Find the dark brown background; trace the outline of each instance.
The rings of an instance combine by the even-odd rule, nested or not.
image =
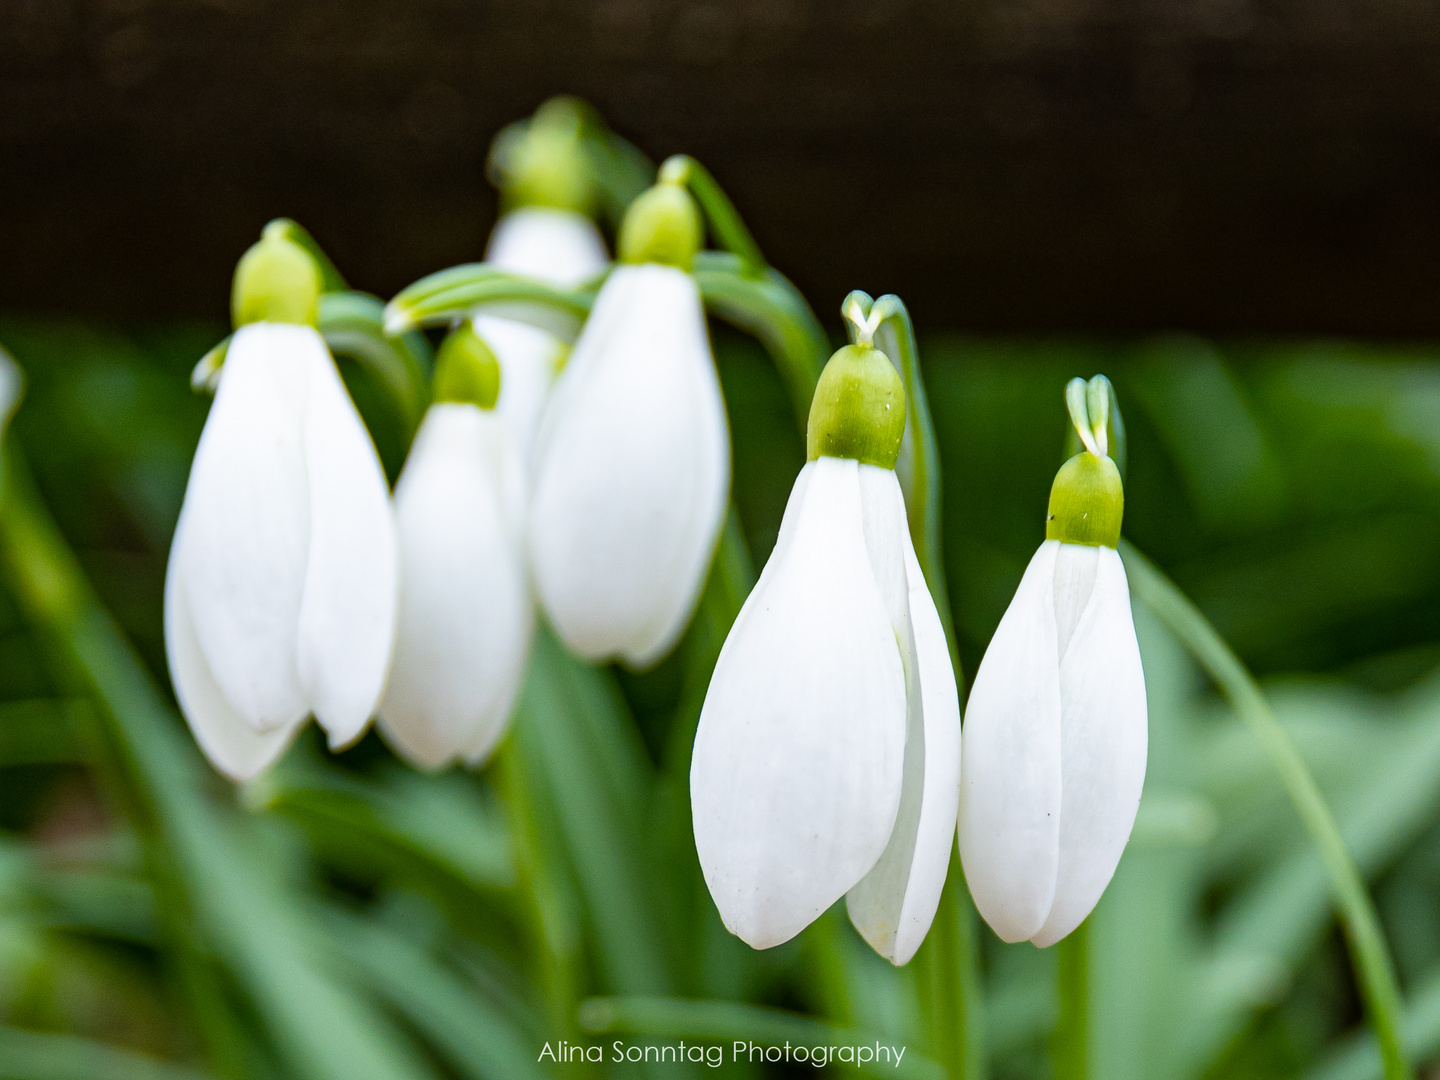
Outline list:
[[[230,268],[266,218],[285,213],[306,223],[357,285],[386,295],[423,273],[478,255],[495,206],[481,169],[489,136],[554,91],[582,93],[655,159],[683,148],[704,160],[730,190],[769,254],[827,314],[851,287],[901,292],[924,326],[989,330],[1152,330],[1341,332],[1401,336],[1440,332],[1440,5],[1422,0],[759,0],[755,2],[362,0],[0,0],[0,310],[72,311],[124,318],[224,315]]]

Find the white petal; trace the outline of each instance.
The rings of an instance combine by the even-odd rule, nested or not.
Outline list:
[[[1095,585],[1100,550],[1099,546],[1061,543],[1057,549],[1054,577],[1055,601],[1055,616],[1057,628],[1057,655],[1063,660],[1081,618],[1089,604]]]
[[[296,664],[297,628],[310,540],[308,483],[304,456],[303,419],[307,389],[307,356],[322,345],[312,329],[261,322],[240,328],[231,342],[216,395],[192,465],[184,503],[189,541],[172,549],[172,560],[180,558],[197,640],[212,674],[233,709],[257,732],[289,728],[309,711]]]
[[[299,616],[298,667],[310,706],[334,749],[358,739],[375,710],[385,682],[393,645],[397,600],[397,550],[394,520],[384,473],[371,440],[321,340],[315,335],[316,350],[309,353],[309,388],[304,431],[310,502],[310,538],[304,594]]]
[[[530,535],[532,563],[540,597],[561,639],[587,660],[623,656],[635,663],[647,663],[671,648],[694,609],[722,525],[729,484],[728,434],[697,288],[689,275],[670,267],[647,265],[620,267],[608,279],[585,330],[557,384],[537,441]]]
[[[856,883],[878,860],[892,832],[900,798],[905,734],[904,670],[894,635],[870,571],[864,543],[856,462],[822,458],[803,469],[787,509],[781,540],[723,647],[701,714],[692,760],[691,793],[696,845],[706,880],[726,927],[755,948],[769,948],[793,937]]]
[[[1059,869],[1053,907],[1042,929],[1032,939],[1037,946],[1048,946],[1072,931],[1092,910],[1111,878],[1130,835],[1143,786],[1147,751],[1147,709],[1143,670],[1133,622],[1127,581],[1119,555],[1114,549],[1101,547],[1099,551],[1093,590],[1060,667],[1062,750],[1062,790]]]
[[[521,485],[519,462],[501,418],[470,405],[441,402],[428,410],[395,491],[401,565],[399,617],[394,660],[378,723],[387,741],[417,766],[436,769],[463,755],[472,761],[485,758],[503,733],[519,688],[534,626],[519,531],[512,520],[514,496],[505,490]]]
[[[556,377],[563,346],[556,336],[534,326],[488,315],[477,315],[473,320],[476,331],[494,351],[501,369],[500,392],[494,409],[508,424],[523,458],[528,458],[536,430]]]
[[[622,657],[637,668],[645,668],[669,653],[684,632],[699,601],[722,529],[730,493],[730,449],[728,425],[722,392],[706,337],[703,348],[688,349],[681,360],[689,370],[692,384],[688,402],[692,410],[689,425],[697,458],[690,491],[689,532],[676,543],[677,565],[672,571],[674,581],[689,588],[668,606],[668,616],[658,617],[647,639],[632,641]],[[699,327],[703,334],[703,308]]]
[[[907,664],[908,721],[904,789],[896,824],[886,851],[874,869],[847,895],[847,907],[853,923],[879,953],[899,966],[911,960],[932,924],[947,874],[955,834],[961,770],[961,729],[957,686],[944,631],[907,532],[903,535],[912,647]]]
[[[252,780],[282,755],[303,722],[303,716],[289,725],[258,733],[230,706],[214,677],[202,651],[191,616],[191,608],[184,581],[183,560],[177,557],[185,527],[184,514],[176,531],[166,577],[164,597],[165,644],[169,670],[179,706],[200,747],[216,769],[237,782]]]
[[[1058,541],[1046,541],[1033,557],[977,671],[965,715],[958,840],[967,881],[978,910],[997,934],[1008,943],[1027,939],[1039,932],[1053,904],[1058,863],[1061,802],[1061,702],[1054,599],[1054,571]]]
[[[564,288],[573,288],[596,276],[609,262],[604,242],[594,223],[587,216],[563,210],[526,206],[509,212],[500,219],[492,233],[487,250],[486,261],[500,269]]]

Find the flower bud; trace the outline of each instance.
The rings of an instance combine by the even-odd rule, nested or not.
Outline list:
[[[700,211],[694,199],[680,183],[662,180],[636,198],[627,210],[621,226],[618,241],[619,261],[626,263],[658,263],[673,266],[688,272],[692,267],[694,256],[703,244],[704,232]]]
[[[836,352],[828,362],[818,382],[810,410],[807,433],[807,460],[814,461],[823,456],[851,459],[892,470],[899,455],[905,427],[904,386],[896,370],[885,354],[869,345],[849,345]]]
[[[1117,466],[1110,457],[1084,451],[1069,459],[1058,472],[1052,487],[1046,526],[1046,538],[1067,543],[1116,548],[1120,536],[1124,504],[1123,486]]]
[[[556,98],[543,104],[508,153],[502,172],[503,195],[509,207],[536,206],[587,214],[592,211],[596,193],[591,166],[581,142],[581,119],[574,99]]]
[[[232,293],[232,320],[235,328],[257,322],[287,323],[316,326],[318,322],[318,304],[321,291],[321,275],[313,256],[286,234],[287,222],[275,221],[267,225],[260,240],[247,251],[237,266]]]
[[[473,404],[487,410],[494,408],[500,389],[500,367],[494,352],[468,321],[455,328],[443,341],[437,357],[433,385],[433,401]]]

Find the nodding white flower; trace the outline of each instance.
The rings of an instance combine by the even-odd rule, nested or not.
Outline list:
[[[523,472],[510,430],[493,409],[501,377],[494,355],[469,327],[461,327],[444,342],[437,360],[434,404],[427,411],[398,482],[395,497],[400,549],[400,606],[394,659],[378,722],[381,733],[398,752],[421,768],[439,768],[460,758],[475,766],[487,758],[504,732],[521,683],[534,627],[533,607],[526,578],[522,533],[524,511]]]
[[[214,401],[196,450],[167,568],[165,611],[167,657],[179,704],[203,750],[218,769],[235,779],[250,779],[277,758],[307,716],[313,713],[335,749],[350,744],[363,733],[383,689],[393,642],[396,602],[396,538],[388,490],[373,444],[313,323],[320,286],[311,256],[273,227],[242,261],[236,276],[235,311],[238,328],[229,346]]]
[[[676,643],[696,605],[723,523],[730,479],[728,428],[698,287],[687,271],[700,239],[699,213],[682,187],[662,183],[635,201],[621,231],[622,264],[611,273],[557,383],[535,443],[529,541],[532,568],[541,603],[560,637],[571,650],[590,660],[618,657],[640,667],[659,659]]]
[[[966,710],[959,840],[966,878],[978,910],[1002,940],[1048,946],[1070,933],[1093,909],[1113,874],[1132,828],[1143,785],[1147,747],[1146,693],[1125,572],[1117,550],[1123,507],[1123,490],[1118,470],[1107,452],[1104,420],[1090,424],[1076,419],[1087,449],[1062,467],[1052,490],[1046,540],[1033,557],[979,667]]]
[[[497,268],[562,288],[573,288],[598,275],[609,262],[604,242],[592,219],[576,211],[538,206],[523,206],[503,215],[491,236],[486,261]],[[496,315],[476,314],[473,320],[475,331],[490,345],[499,361],[501,371],[500,394],[495,410],[508,423],[522,453],[528,455],[535,431],[566,350],[565,342],[545,329]]]
[[[820,381],[809,421],[809,458],[792,491],[775,549],[723,645],[698,723],[690,779],[695,842],[707,884],[727,928],[755,948],[769,948],[793,937],[845,894],[851,920],[875,950],[897,965],[910,960],[934,918],[952,849],[960,769],[960,706],[942,625],[911,544],[902,494],[893,469],[904,428],[904,395],[897,373],[883,354],[865,346],[850,346],[833,356]]]

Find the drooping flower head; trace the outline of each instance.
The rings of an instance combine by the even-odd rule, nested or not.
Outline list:
[[[529,547],[539,597],[558,635],[571,650],[590,660],[619,658],[639,667],[655,662],[674,646],[695,608],[722,526],[731,478],[728,428],[698,288],[689,271],[703,234],[698,208],[680,183],[661,182],[638,198],[627,213],[620,235],[621,264],[612,271],[560,377],[538,434],[534,452]]]
[[[574,99],[558,98],[544,103],[529,122],[508,129],[497,139],[491,158],[491,174],[501,192],[503,212],[491,235],[485,260],[499,269],[562,288],[574,288],[597,276],[609,262],[605,244],[591,217],[597,203],[594,170],[583,146],[582,117]],[[490,345],[499,360],[502,376],[497,412],[508,424],[523,455],[528,455],[534,434],[566,350],[563,341],[545,329],[492,314],[474,315],[475,331]]]
[[[236,330],[219,374],[216,396],[196,451],[171,549],[165,588],[165,636],[170,673],[182,711],[206,754],[219,770],[236,779],[251,779],[278,757],[308,715],[314,714],[337,749],[355,741],[366,728],[384,685],[393,643],[396,599],[396,541],[387,485],[373,445],[316,327],[321,278],[312,256],[286,235],[284,223],[273,223],[238,264],[232,304]]]
[[[1123,512],[1123,484],[1109,445],[1116,420],[1109,381],[1098,375],[1090,384],[1074,379],[1066,395],[1084,449],[1064,463],[1052,486],[1045,540],[1031,561],[979,667],[966,711],[959,839],[966,878],[979,912],[1002,939],[1048,946],[1070,933],[1091,912],[1114,872],[1132,828],[1144,780],[1147,740],[1146,694],[1125,573],[1117,549]]]
[[[863,337],[831,357],[815,393],[808,428],[808,461],[794,484],[774,551],[724,643],[702,710],[690,772],[695,841],[707,884],[727,928],[757,949],[788,941],[844,895],[852,921],[877,952],[899,965],[909,961],[934,919],[953,841],[960,766],[959,711],[955,680],[941,623],[911,544],[901,489],[893,472],[905,427],[905,393],[892,363]]]
[[[449,334],[437,355],[433,403],[427,411],[398,482],[395,497],[400,559],[400,603],[394,662],[379,713],[380,732],[399,753],[421,768],[438,768],[459,759],[475,765],[487,758],[505,731],[522,680],[535,620],[524,564],[523,534],[524,500],[523,473],[511,431],[494,410],[502,385],[499,363],[486,344],[467,323]]]

